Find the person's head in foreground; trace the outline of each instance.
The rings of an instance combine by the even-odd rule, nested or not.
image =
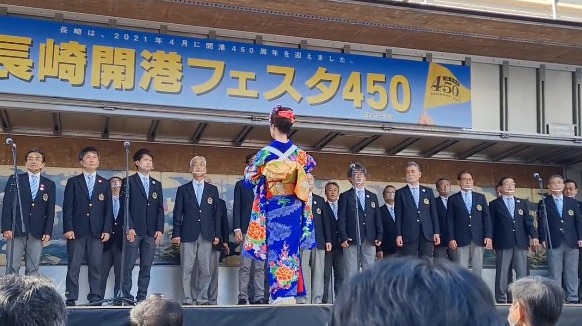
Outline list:
[[[529,276],[520,279],[512,283],[509,287],[513,300],[508,316],[508,321],[511,326],[517,325],[522,326],[551,326],[556,324],[561,314],[565,297],[564,291],[556,281],[546,278],[538,276]]]
[[[0,277],[0,325],[5,326],[18,326],[22,325],[31,326],[62,326],[66,325],[67,317],[66,307],[60,295],[51,281],[45,278],[37,276],[24,276],[12,274]]]
[[[141,302],[131,309],[130,316],[130,326],[183,326],[183,309],[180,303],[174,300],[165,298],[159,294],[153,294],[148,298]]]
[[[457,265],[443,261],[432,261],[413,258],[399,258],[377,262],[372,267],[353,277],[338,296],[333,308],[331,326],[399,326],[404,325],[425,326],[481,326],[504,325],[497,315],[492,295],[487,286],[480,277]]]

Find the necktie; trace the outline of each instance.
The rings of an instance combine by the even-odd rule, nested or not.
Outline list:
[[[203,190],[202,186],[204,185],[201,183],[196,183],[195,191],[196,195],[196,197],[199,207],[201,203],[201,199]]]
[[[34,201],[36,197],[38,189],[38,178],[36,175],[32,175],[30,184],[32,199]]]
[[[144,177],[143,176],[142,181],[144,188],[146,196],[146,199],[149,195],[149,179],[148,177]]]
[[[331,205],[334,216],[337,221],[338,216],[337,216],[338,211],[337,202],[333,202]]]
[[[443,203],[446,210],[448,203],[448,198],[443,198]]]
[[[89,198],[92,198],[92,194],[94,186],[95,181],[93,175],[88,175],[87,178],[87,186],[88,190]]]
[[[358,199],[360,203],[362,208],[365,208],[365,204],[364,191],[360,189],[356,191],[358,192],[357,193]]]
[[[513,198],[507,198],[507,206],[511,216],[514,217],[515,205]]]
[[[563,203],[561,198],[555,198],[555,202],[558,210],[559,216],[562,216],[563,210]]]
[[[118,215],[120,206],[119,203],[119,198],[114,197],[113,200],[113,211],[114,219],[117,220]]]
[[[471,213],[472,201],[472,200],[471,196],[469,192],[463,192],[464,196],[464,202],[468,212]]]
[[[394,208],[393,206],[389,206],[389,210],[392,218],[395,222],[395,217]]]
[[[412,188],[412,193],[416,207],[418,208],[419,206],[419,197],[418,188]]]

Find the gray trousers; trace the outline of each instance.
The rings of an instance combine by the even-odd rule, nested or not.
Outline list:
[[[512,249],[502,250],[496,250],[496,265],[495,288],[495,298],[497,302],[508,302],[508,296],[507,292],[508,284],[508,276],[511,272],[510,268],[513,261],[513,267],[516,273],[516,280],[527,276],[527,251],[516,247]]]
[[[344,248],[345,268],[345,281],[348,283],[352,276],[356,275],[360,269],[357,263],[358,248],[354,243],[348,247]],[[361,255],[361,269],[363,270],[367,268],[372,266],[375,260],[376,251],[376,247],[368,242],[364,242],[360,247]]]
[[[212,243],[203,239],[201,234],[195,242],[182,242],[180,246],[180,257],[182,269],[182,281],[184,296],[183,303],[190,304],[196,301],[197,304],[204,304],[209,303],[208,293],[211,279],[210,266],[212,247]],[[193,272],[195,267],[197,268],[198,276],[194,283],[192,282],[193,278]]]
[[[343,285],[345,272],[343,248],[339,247],[340,248],[333,248],[331,252],[326,252],[325,256],[324,279],[324,286],[323,303],[333,303],[334,299]],[[331,288],[333,283],[333,289]]]
[[[39,275],[39,268],[42,251],[42,241],[31,236],[25,237],[16,237],[11,240],[7,240],[6,255],[7,259],[6,266],[6,274],[18,274],[23,256],[25,257],[25,275]],[[10,255],[12,246],[14,246],[13,258],[11,259]]]
[[[297,303],[306,303],[321,304],[323,299],[324,285],[325,251],[324,249],[316,249],[301,251],[301,264],[306,290],[306,296],[296,297]]]
[[[218,287],[218,271],[220,255],[221,252],[214,247],[213,247],[211,252],[210,259],[210,264],[209,268],[210,272],[210,282],[208,292],[208,302],[212,305],[217,305]],[[198,284],[199,280],[198,265],[198,260],[193,271],[193,277],[195,284]],[[193,294],[193,298],[198,298],[198,291],[195,286],[192,290]]]
[[[468,269],[469,265],[469,260],[471,263],[471,268],[473,273],[481,277],[482,276],[483,262],[484,247],[477,245],[472,241],[469,245],[457,248],[459,260],[460,265]]]
[[[565,291],[567,301],[578,301],[578,270],[579,248],[569,248],[563,241],[560,247],[548,250],[548,264],[549,278],[553,279],[562,285],[562,276],[565,283],[563,287]]]
[[[66,278],[66,288],[65,295],[67,301],[73,302],[78,299],[79,290],[79,286],[78,282],[81,266],[85,258],[87,259],[89,289],[89,293],[86,298],[91,302],[101,300],[100,292],[101,274],[101,268],[103,248],[102,240],[98,238],[94,238],[91,234],[87,234],[85,237],[67,240],[67,244],[68,266]]]
[[[133,298],[131,294],[132,280],[132,273],[139,253],[140,262],[139,267],[138,283],[137,281],[138,288],[136,298],[137,301],[142,301],[146,299],[150,280],[151,269],[155,253],[155,238],[148,236],[135,236],[135,241],[130,242],[125,239],[126,243],[126,251],[124,265],[124,273],[122,287],[123,296],[127,298]]]
[[[102,263],[101,272],[102,272],[100,288],[100,294],[103,299],[106,291],[107,281],[110,273],[111,267],[113,267],[114,273],[114,287],[113,298],[120,292],[121,278],[120,272],[122,259],[121,254],[122,254],[122,250],[118,245],[114,243],[108,250],[104,250],[102,257]]]
[[[433,256],[434,258],[445,259],[450,260],[448,261],[459,263],[458,251],[445,247],[436,246],[434,247]]]
[[[238,300],[245,300],[255,302],[265,297],[265,262],[245,257],[241,253],[238,277],[239,275],[239,291]],[[249,285],[251,276],[252,276],[253,296],[252,301],[249,297]]]

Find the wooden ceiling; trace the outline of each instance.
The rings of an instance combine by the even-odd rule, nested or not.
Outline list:
[[[50,0],[0,0],[0,4],[14,5],[37,8],[144,20],[243,31],[336,41],[432,51],[574,65],[582,65],[582,25],[574,23],[557,23],[550,21],[518,21],[514,18],[497,16],[493,17],[480,16],[476,13],[453,11],[446,12],[441,9],[425,9],[403,5],[392,6],[374,4],[382,1],[280,0],[220,0],[206,1],[184,0]]]

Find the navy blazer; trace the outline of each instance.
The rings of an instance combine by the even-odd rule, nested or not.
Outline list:
[[[434,234],[440,234],[440,229],[436,206],[432,190],[426,186],[419,185],[419,207],[416,206],[410,187],[407,185],[396,191],[395,198],[396,228],[396,236],[403,236],[403,242],[408,243],[414,243],[419,242],[420,228],[422,224],[423,235],[426,241],[434,241]]]
[[[382,219],[383,229],[383,238],[381,246],[376,251],[382,251],[385,255],[394,254],[399,250],[396,244],[396,226],[395,217],[392,216],[387,206],[383,204],[380,209]]]
[[[333,216],[333,212],[323,197],[313,194],[312,197],[312,208],[314,227],[315,237],[318,250],[319,249],[325,250],[325,244],[332,242],[331,228],[329,222],[330,219],[328,215],[330,211]]]
[[[365,208],[362,208],[358,200],[358,209],[360,225],[360,233],[362,243],[368,242],[373,245],[375,240],[382,241],[383,237],[383,229],[377,197],[375,194],[365,189]],[[356,212],[354,187],[340,194],[338,202],[338,224],[340,239],[342,243],[351,238],[354,244],[356,243]]]
[[[138,236],[143,236],[154,237],[156,231],[164,232],[164,212],[162,186],[160,182],[149,175],[149,193],[146,197],[145,189],[138,172],[128,177],[129,181],[129,207],[128,230],[133,228]],[[120,208],[121,218],[124,218],[125,212],[125,200],[126,202],[125,187],[126,179],[123,179],[122,182]]]
[[[123,215],[122,213],[121,198],[119,198],[120,204],[118,215],[116,220],[112,210],[113,223],[111,235],[108,241],[103,244],[103,251],[110,250],[114,243],[118,248],[122,248],[124,239],[125,239],[123,227],[124,223]],[[112,207],[113,205],[113,198],[112,200]]]
[[[234,193],[233,212],[233,229],[240,229],[243,235],[247,234],[248,227],[250,220],[251,212],[254,199],[254,195],[253,190],[244,186],[244,180],[239,180],[235,185]]]
[[[449,196],[447,209],[448,231],[449,241],[454,240],[457,242],[457,246],[462,247],[470,245],[471,241],[478,245],[483,247],[485,238],[491,239],[492,235],[492,231],[491,218],[489,212],[488,202],[483,194],[471,191],[472,199],[472,205],[470,213],[467,209],[461,192]]]
[[[448,227],[447,212],[447,208],[444,204],[441,197],[435,197],[435,202],[437,210],[437,214],[439,222],[440,238],[440,243],[437,247],[448,247],[449,238]],[[448,204],[448,198],[447,201]]]
[[[101,238],[102,233],[111,233],[113,219],[112,214],[112,200],[110,184],[108,180],[96,174],[96,176],[91,199],[89,196],[87,185],[83,173],[68,179],[65,188],[63,206],[63,233],[74,231],[76,239],[84,237],[90,233],[94,238]]]
[[[515,208],[512,217],[502,196],[489,203],[489,209],[491,217],[493,230],[492,235],[493,246],[495,250],[505,250],[517,247],[523,250],[528,250],[530,239],[538,238],[538,233],[534,225],[534,220],[532,215],[530,214],[526,200],[514,197]]]
[[[37,239],[41,239],[44,234],[52,236],[55,213],[55,206],[56,192],[55,183],[51,180],[41,175],[39,179],[39,187],[34,201],[32,198],[28,173],[29,172],[18,174],[22,204],[22,215],[26,232],[22,232],[22,224],[19,204],[16,201],[16,226],[14,236],[19,237],[29,234]],[[16,187],[13,174],[7,181],[3,202],[1,226],[2,231],[12,231],[13,201]]]
[[[222,239],[221,222],[221,213],[218,190],[216,186],[209,184],[205,182],[201,201],[200,205],[198,204],[192,182],[188,182],[178,188],[176,195],[175,204],[173,212],[173,227],[172,238],[180,237],[182,242],[192,242],[197,241],[200,233],[205,241],[214,242],[215,238]]]
[[[324,214],[323,217],[328,219],[328,223],[330,228],[332,250],[342,250],[338,225],[338,221],[335,216],[329,202],[327,200],[324,210],[327,210],[327,214]],[[339,215],[339,201],[338,204],[338,217]]]
[[[223,243],[228,243],[230,234],[229,233],[230,227],[229,229],[228,214],[226,203],[222,198],[219,198],[220,205],[220,209],[221,235],[220,240],[218,244],[217,245],[213,245],[214,249],[218,250],[222,250],[223,246]]]
[[[563,196],[563,210],[560,215],[552,195],[548,195],[543,199],[546,205],[548,226],[550,231],[551,243],[552,248],[556,248],[560,247],[563,241],[569,248],[579,248],[577,242],[582,239],[582,218],[579,204],[575,199]],[[543,215],[543,209],[540,201],[538,205],[539,229],[540,241],[547,241],[547,233],[545,227],[545,219]]]

